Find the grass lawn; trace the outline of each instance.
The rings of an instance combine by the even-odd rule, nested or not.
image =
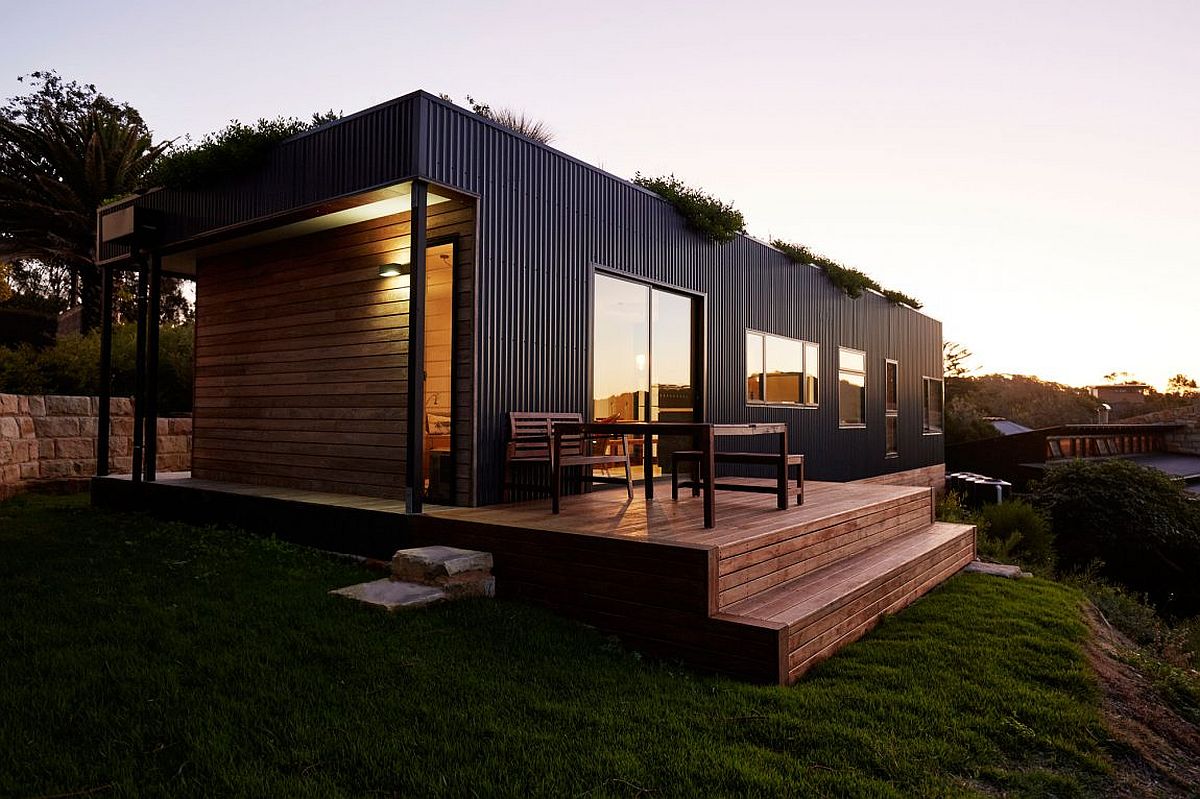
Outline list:
[[[1011,581],[973,575],[957,577],[790,688],[752,686],[641,657],[595,631],[523,604],[479,599],[390,617],[326,595],[327,591],[374,575],[311,551],[235,532],[156,522],[143,516],[92,511],[84,498],[30,498],[0,503],[0,796],[211,795],[282,796],[692,796],[725,795],[937,796],[1003,792],[1037,796],[1090,795],[1104,791],[1109,775],[1095,685],[1085,665],[1079,593],[1043,580]]]

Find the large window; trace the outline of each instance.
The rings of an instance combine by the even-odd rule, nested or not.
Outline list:
[[[858,427],[865,426],[866,383],[866,355],[861,351],[845,348],[839,348],[839,417],[840,425],[846,427]]]
[[[819,398],[819,346],[813,343],[747,330],[746,344],[747,350],[747,402],[758,404],[776,404],[817,406]]]
[[[924,381],[924,433],[929,434],[943,433],[943,380],[925,377]]]
[[[696,306],[693,297],[597,272],[594,282],[593,337],[593,419],[601,420],[641,421],[645,420],[694,421],[697,396],[695,385],[696,358],[695,345]],[[643,477],[647,465],[656,466],[656,455],[642,453],[639,442],[633,442],[636,477]],[[665,459],[668,445],[675,449],[674,442],[663,439],[657,442],[659,460]]]
[[[898,454],[898,422],[899,400],[898,373],[898,362],[891,360],[885,360],[885,456],[895,458]]]

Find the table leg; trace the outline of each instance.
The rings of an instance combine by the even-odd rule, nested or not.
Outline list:
[[[562,434],[556,430],[551,434],[551,475],[552,513],[557,515],[560,511],[560,502],[562,483],[561,467],[560,463]]]
[[[785,510],[789,507],[788,495],[789,491],[788,484],[788,456],[787,433],[784,431],[779,434],[779,459],[777,471],[778,509]]]
[[[709,427],[703,438],[703,450],[702,455],[704,463],[703,471],[704,495],[704,526],[709,529],[715,526],[715,441],[713,428]]]
[[[644,436],[643,453],[643,464],[645,495],[647,500],[652,500],[654,497],[653,471],[651,462],[653,449],[652,448],[652,433],[646,432]]]

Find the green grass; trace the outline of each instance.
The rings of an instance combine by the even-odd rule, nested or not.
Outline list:
[[[1074,796],[1100,793],[1108,779],[1096,688],[1084,662],[1078,592],[1045,581],[959,576],[790,688],[753,686],[637,656],[595,631],[522,604],[478,599],[390,617],[326,595],[327,590],[372,577],[361,569],[303,549],[230,531],[157,522],[140,516],[92,511],[81,498],[18,498],[0,509],[0,797],[92,792],[85,795],[402,796],[695,796],[724,795],[943,796],[1006,791],[1011,795]]]

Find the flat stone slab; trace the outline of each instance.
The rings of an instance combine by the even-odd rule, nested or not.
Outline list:
[[[474,572],[486,575],[490,573],[493,563],[492,555],[487,552],[469,550],[444,546],[430,546],[418,548],[403,549],[396,552],[392,561],[392,573],[397,579],[410,580],[425,583],[439,583],[458,576]]]
[[[1031,577],[1031,573],[1021,570],[1019,566],[1002,564],[990,563],[979,561],[973,561],[964,568],[964,571],[984,574],[1011,579],[1017,579]]]
[[[330,594],[351,599],[392,612],[397,610],[423,607],[447,598],[446,592],[437,587],[422,585],[415,583],[385,578],[330,591]]]

